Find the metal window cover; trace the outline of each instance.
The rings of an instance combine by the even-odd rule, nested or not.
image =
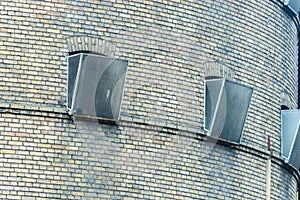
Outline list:
[[[210,135],[216,137],[231,141],[236,143],[240,143],[242,136],[244,126],[248,112],[252,97],[253,88],[233,81],[222,78],[217,79],[205,80],[205,108],[204,125],[204,129],[209,132]]]
[[[128,66],[128,61],[126,60],[108,57],[99,55],[83,53],[78,53],[80,54],[73,55],[68,58],[68,100],[67,104],[69,108],[69,113],[72,115],[115,121],[119,120],[121,106]],[[77,60],[79,62],[78,67],[76,64]],[[74,74],[76,74],[76,77],[74,81]],[[80,59],[77,59],[79,55]],[[78,73],[75,73],[76,69]]]
[[[300,110],[282,110],[281,113],[281,153],[284,160],[299,169],[300,165],[300,156],[299,158],[300,150],[300,133],[299,135],[300,128],[299,130],[300,122]]]
[[[297,16],[299,13],[300,5],[300,1],[298,0],[284,0],[284,5],[288,6]]]

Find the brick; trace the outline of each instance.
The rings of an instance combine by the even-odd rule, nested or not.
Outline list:
[[[90,199],[144,199],[265,199],[266,131],[272,136],[272,150],[274,158],[272,165],[272,199],[296,199],[297,181],[280,156],[280,92],[286,89],[290,95],[292,107],[297,108],[297,66],[298,44],[297,27],[280,3],[259,1],[238,1],[233,2],[220,0],[194,1],[120,1],[103,1],[89,0],[82,2],[60,2],[56,0],[33,2],[2,0],[0,7],[0,108],[0,199]],[[65,107],[67,79],[67,57],[69,52],[83,50],[130,60],[121,111],[121,119],[117,125],[86,121],[86,132],[82,132],[77,123],[70,118]],[[232,69],[238,82],[253,86],[255,90],[243,134],[242,145],[231,145],[215,144],[212,149],[205,146],[206,134],[202,129],[204,112],[204,78],[207,72],[202,63],[209,60],[219,60]]]

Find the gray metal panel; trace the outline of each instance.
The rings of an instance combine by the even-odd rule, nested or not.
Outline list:
[[[220,93],[219,99],[217,104],[217,108],[212,123],[212,130],[211,135],[215,137],[219,138],[221,134],[223,131],[224,126],[226,122],[226,118],[227,106],[226,97],[227,95],[225,89],[225,85],[226,81],[224,80]]]
[[[211,131],[211,136],[218,137],[238,143],[240,142],[251,99],[252,98],[253,88],[231,81],[222,79],[215,80],[206,81],[205,102],[205,129]]]
[[[118,60],[114,59],[109,66],[103,73],[101,78],[98,83],[95,96],[95,105],[96,113],[97,117],[111,118],[117,120],[119,119],[120,109],[123,93],[126,75],[128,62],[123,60]]]
[[[75,93],[74,106],[73,111],[74,115],[78,115],[98,118],[103,119],[110,119],[117,120],[119,119],[121,103],[124,87],[128,63],[128,61],[96,55],[84,54],[82,61],[82,64],[80,72],[78,76],[78,84]]]
[[[226,79],[225,86],[225,90],[226,96],[224,96],[224,100],[222,100],[226,102],[226,108],[218,108],[221,109],[226,110],[226,114],[225,121],[222,132],[220,136],[221,138],[239,143],[241,139],[244,126],[251,101],[253,90],[253,88],[237,83],[227,80]]]
[[[67,98],[67,108],[70,109],[71,109],[72,105],[72,101],[74,90],[76,77],[77,77],[78,70],[81,56],[81,54],[77,54],[75,55],[69,56],[67,60],[68,62],[68,77]]]
[[[296,162],[297,160],[297,153],[300,153],[300,148],[299,133],[300,111],[300,110],[282,110],[281,113],[281,149],[282,157],[291,164]],[[299,162],[297,165],[299,166]]]
[[[215,79],[213,80],[206,80],[205,83],[205,114],[204,129],[210,131],[212,131],[212,122],[214,121],[213,117],[214,118],[216,112],[216,108],[218,103],[219,97],[220,99],[220,94],[224,80],[225,79]]]
[[[291,153],[289,157],[289,163],[291,164],[298,169],[300,168],[300,143],[299,124],[298,122],[298,126],[296,132],[294,141],[291,149]]]

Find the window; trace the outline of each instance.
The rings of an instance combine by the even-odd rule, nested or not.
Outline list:
[[[71,115],[86,117],[90,117],[104,120],[113,121],[119,120],[121,104],[124,88],[128,65],[128,61],[120,59],[107,57],[100,55],[85,53],[79,53],[68,56],[68,77],[67,106]]]
[[[214,78],[205,80],[205,108],[204,125],[204,129],[208,131],[211,136],[220,138],[231,141],[236,143],[240,143],[242,135],[244,125],[250,104],[253,91],[253,88],[244,85],[222,78]]]
[[[289,110],[292,106],[291,99],[289,95],[286,91],[283,91],[280,96],[281,104],[281,110]]]
[[[298,0],[284,0],[284,4],[290,8],[291,10],[291,12],[292,10],[297,17],[299,13],[300,3]]]
[[[300,167],[300,161],[299,157],[300,147],[300,133],[299,135],[300,129],[299,130],[300,122],[300,110],[282,110],[281,113],[281,153],[286,162],[288,162],[294,166],[299,169]]]

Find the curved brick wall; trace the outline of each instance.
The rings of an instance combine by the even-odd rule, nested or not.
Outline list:
[[[234,199],[264,199],[266,191],[267,134],[271,135],[272,153],[272,176],[271,193],[272,199],[295,199],[297,187],[295,172],[282,162],[280,154],[280,95],[283,90],[288,91],[295,109],[297,100],[297,33],[295,24],[281,1],[154,1],[100,1],[96,0],[82,1],[27,1],[1,0],[0,5],[0,92],[1,96],[0,141],[0,199],[84,199],[89,197],[97,199]],[[119,126],[95,123],[87,120],[75,122],[68,115],[63,104],[66,100],[67,72],[66,57],[70,51],[98,51],[97,43],[103,39],[113,42],[116,48],[113,52],[106,52],[130,61]],[[235,72],[236,81],[255,88],[241,144],[232,146],[203,140],[204,79],[205,73],[202,63],[211,60],[220,60]]]

